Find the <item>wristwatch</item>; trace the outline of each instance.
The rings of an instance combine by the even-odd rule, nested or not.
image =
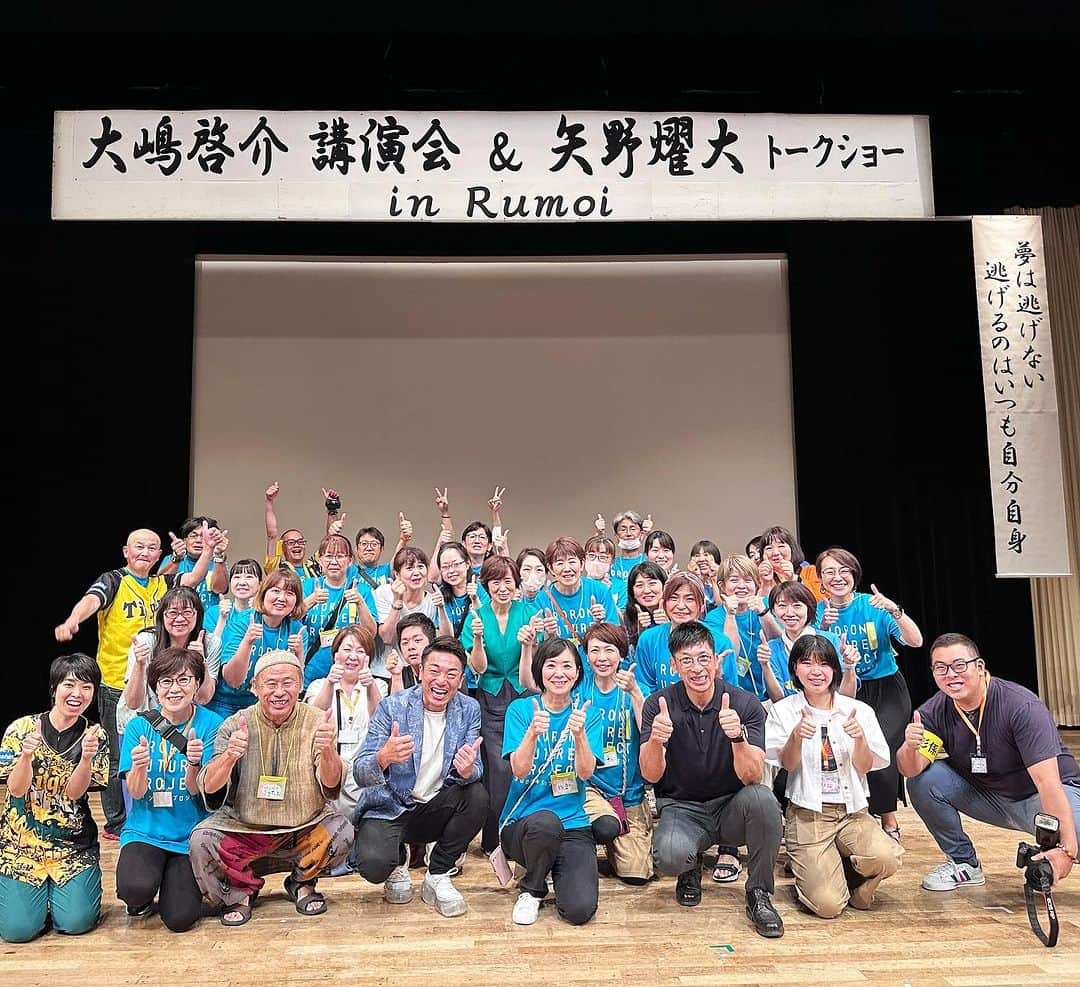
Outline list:
[[[731,743],[735,744],[748,742],[748,731],[746,726],[744,723],[741,727],[740,735],[735,738],[731,738]]]
[[[905,614],[903,607],[898,604],[896,610],[892,614],[893,618],[896,620],[903,618]]]
[[[391,609],[398,611],[403,610],[404,605],[402,601],[401,603],[391,603]]]

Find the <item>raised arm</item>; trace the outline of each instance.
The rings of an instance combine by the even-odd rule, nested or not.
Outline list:
[[[274,503],[275,499],[279,492],[281,486],[275,481],[266,488],[264,507],[266,543],[266,557],[271,558],[277,554],[277,540],[279,536],[279,528]]]

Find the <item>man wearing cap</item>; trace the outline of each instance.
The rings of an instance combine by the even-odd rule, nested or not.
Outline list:
[[[195,878],[205,896],[221,909],[221,924],[231,926],[245,925],[264,882],[257,873],[292,868],[284,887],[300,915],[311,916],[326,912],[325,898],[314,889],[319,873],[344,861],[354,838],[351,824],[328,803],[337,797],[344,768],[336,746],[336,730],[327,711],[299,702],[303,672],[301,662],[291,651],[275,650],[265,653],[256,664],[252,687],[258,703],[227,718],[216,733],[213,757],[197,776],[206,807],[216,811],[191,833],[190,856]]]
[[[357,870],[371,883],[383,882],[387,902],[404,905],[414,896],[405,856],[406,843],[433,843],[420,897],[447,918],[466,913],[465,900],[451,882],[459,858],[483,826],[488,810],[488,794],[480,782],[482,772],[479,703],[462,692],[467,652],[455,638],[442,635],[425,648],[421,657],[420,684],[384,698],[374,711],[363,748],[356,754],[352,770],[360,790],[355,811]]]

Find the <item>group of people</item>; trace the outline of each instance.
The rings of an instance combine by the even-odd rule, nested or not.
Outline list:
[[[842,547],[826,548],[809,564],[791,531],[773,526],[728,556],[709,540],[697,541],[680,566],[674,539],[634,510],[596,519],[585,543],[567,535],[511,555],[501,516],[503,489],[491,498],[492,525],[474,520],[456,536],[446,489],[434,491],[440,526],[431,555],[417,545],[411,521],[399,514],[396,549],[384,564],[384,533],[366,525],[349,541],[338,492],[325,489],[326,526],[313,553],[300,529],[278,530],[275,482],[265,494],[266,550],[262,558],[228,559],[228,535],[208,516],[185,520],[164,558],[158,534],[135,529],[123,549],[124,566],[99,575],[55,633],[63,643],[96,615],[98,653],[59,656],[50,667],[51,707],[11,723],[0,744],[0,773],[9,794],[0,827],[0,937],[25,942],[47,927],[75,935],[92,929],[100,913],[99,837],[86,794],[100,789],[105,822],[100,838],[119,840],[116,889],[131,916],[157,912],[168,929],[184,932],[211,907],[226,927],[249,922],[267,874],[284,872],[284,890],[302,917],[327,911],[319,878],[354,873],[382,887],[387,902],[404,905],[415,896],[411,868],[424,866],[419,897],[445,917],[468,910],[453,881],[476,837],[504,887],[519,873],[512,922],[532,925],[549,895],[563,920],[582,925],[598,910],[601,871],[630,885],[671,876],[679,905],[699,905],[706,853],[718,884],[739,881],[746,847],[745,910],[762,936],[783,936],[783,921],[773,902],[774,875],[782,842],[799,903],[824,919],[871,906],[879,884],[898,870],[904,852],[895,810],[904,788],[947,859],[922,879],[927,890],[948,891],[986,881],[958,813],[1029,832],[1037,810],[1060,818],[1061,845],[1046,854],[1059,881],[1076,858],[1080,771],[1036,695],[991,673],[973,640],[944,633],[929,648],[937,693],[914,712],[894,646],[920,647],[923,633],[901,605],[863,582],[858,558]]]

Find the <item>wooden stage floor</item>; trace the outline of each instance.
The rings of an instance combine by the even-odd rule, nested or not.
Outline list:
[[[702,905],[689,910],[674,903],[672,878],[634,889],[602,877],[599,911],[593,921],[580,929],[565,924],[547,904],[533,927],[515,927],[509,918],[517,891],[500,889],[476,846],[456,882],[469,901],[467,916],[445,920],[419,900],[420,870],[415,871],[416,896],[410,905],[392,907],[382,900],[381,889],[354,877],[322,881],[330,908],[323,917],[300,917],[281,891],[280,876],[272,876],[248,926],[228,930],[210,917],[184,935],[169,934],[156,916],[131,920],[114,894],[115,843],[103,842],[104,899],[102,924],[89,935],[70,939],[51,933],[25,945],[0,944],[0,981],[5,987],[152,984],[390,984],[403,982],[481,985],[534,984],[706,984],[895,985],[899,987],[1080,984],[1080,868],[1055,895],[1062,921],[1059,946],[1043,948],[1029,929],[1015,851],[1020,834],[969,824],[988,880],[985,886],[948,893],[922,891],[921,875],[941,861],[941,854],[912,810],[900,810],[906,856],[899,874],[883,883],[874,912],[848,911],[829,922],[801,911],[792,900],[792,883],[778,863],[776,901],[786,924],[786,935],[778,941],[759,938],[744,917],[742,885],[715,885],[706,878]],[[1067,737],[1075,751],[1080,734]]]

